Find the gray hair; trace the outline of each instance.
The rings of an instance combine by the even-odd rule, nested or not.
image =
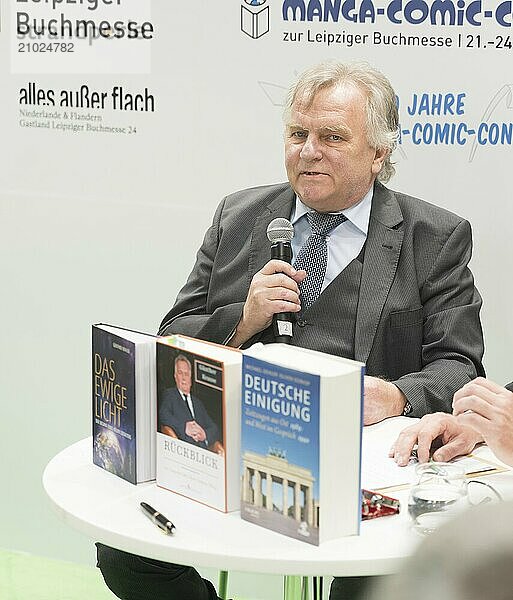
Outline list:
[[[184,362],[188,364],[189,368],[192,373],[192,365],[190,360],[183,354],[178,354],[175,359],[174,362],[174,367],[176,372],[176,370],[177,364],[180,362]]]
[[[364,62],[356,62],[344,63],[331,61],[319,64],[305,71],[291,87],[287,96],[284,113],[284,122],[289,120],[293,104],[299,100],[308,106],[312,103],[317,92],[344,84],[351,84],[358,88],[366,97],[366,111],[367,137],[371,146],[376,149],[385,149],[389,151],[382,168],[377,177],[382,183],[387,183],[396,171],[389,157],[397,144],[399,133],[399,119],[395,92],[387,78],[379,71]]]

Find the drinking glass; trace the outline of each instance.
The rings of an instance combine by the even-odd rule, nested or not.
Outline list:
[[[426,534],[431,532],[441,524],[460,511],[468,505],[468,488],[463,467],[455,463],[439,463],[432,462],[416,465],[416,484],[412,486],[408,502],[408,512],[413,521],[413,527],[419,534]]]

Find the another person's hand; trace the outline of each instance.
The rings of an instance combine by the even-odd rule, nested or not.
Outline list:
[[[225,453],[223,445],[218,441],[216,441],[211,447],[210,449],[214,452],[220,456],[224,457]]]
[[[195,421],[188,421],[185,426],[185,432],[187,436],[191,437],[194,441],[198,442],[202,442],[206,440],[206,434],[203,428]]]
[[[250,285],[242,316],[238,324],[233,338],[228,342],[230,346],[238,347],[271,324],[273,315],[277,313],[286,312],[296,313],[301,309],[298,284],[306,277],[306,271],[302,270],[297,271],[289,264],[283,261],[271,260],[258,272],[254,276]]]
[[[383,420],[389,417],[402,415],[406,398],[399,388],[392,383],[386,381],[372,376],[364,376],[364,425],[369,425]]]
[[[432,455],[433,460],[442,462],[450,460],[454,457],[467,454],[472,451],[476,444],[484,440],[481,435],[471,428],[462,424],[455,416],[445,413],[432,413],[424,416],[417,422],[407,427],[401,432],[389,451],[389,456],[393,458],[400,467],[408,464],[415,445],[417,445],[417,455],[419,462],[424,463],[430,459],[432,446],[440,446]]]
[[[513,466],[513,393],[493,382],[484,378],[479,377],[461,388],[453,397],[453,412],[457,417],[458,422],[478,432],[497,457],[504,462]]]

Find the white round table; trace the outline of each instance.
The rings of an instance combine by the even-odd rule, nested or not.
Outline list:
[[[397,571],[406,557],[410,555],[421,539],[412,531],[406,509],[407,490],[393,493],[402,502],[401,514],[362,522],[361,535],[347,537],[323,543],[317,547],[270,531],[240,519],[239,513],[224,514],[156,486],[154,482],[134,486],[92,464],[92,443],[89,437],[67,448],[54,457],[46,467],[43,477],[43,485],[57,512],[65,522],[97,541],[130,552],[165,561],[228,570],[300,576],[316,575],[355,576],[390,574]],[[363,447],[374,439],[393,441],[398,430],[404,427],[405,421],[399,418],[367,428]],[[146,502],[174,522],[177,531],[171,536],[164,534],[140,510],[140,501]],[[504,477],[511,487],[513,476],[510,471],[493,477]]]

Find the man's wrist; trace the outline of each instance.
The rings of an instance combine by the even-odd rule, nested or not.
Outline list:
[[[391,405],[393,409],[393,416],[406,416],[412,412],[412,407],[410,403],[407,399],[405,395],[394,383],[388,382],[390,397],[391,395]]]
[[[244,331],[243,317],[242,316],[235,328],[230,336],[225,343],[227,346],[235,348],[240,348],[247,340],[251,338],[251,335],[247,335]]]

